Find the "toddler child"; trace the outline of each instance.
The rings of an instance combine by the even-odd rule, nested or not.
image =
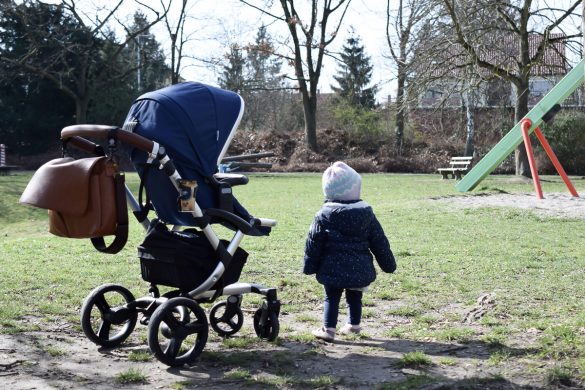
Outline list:
[[[324,323],[322,327],[312,332],[315,337],[327,341],[334,341],[340,302],[344,290],[348,309],[348,321],[340,330],[341,334],[359,333],[361,329],[362,295],[368,285],[374,281],[376,276],[372,253],[383,272],[393,273],[396,268],[396,263],[388,241],[380,224],[369,205],[360,199],[361,185],[361,177],[354,169],[342,162],[336,162],[326,169],[322,178],[322,188],[326,199],[324,205],[317,213],[310,228],[305,247],[304,264],[303,272],[308,275],[315,274],[318,282],[324,285],[325,294],[324,307]]]

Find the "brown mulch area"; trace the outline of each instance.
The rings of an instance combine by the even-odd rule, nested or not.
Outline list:
[[[339,160],[345,161],[360,172],[434,173],[438,167],[447,166],[451,156],[462,155],[464,144],[438,139],[415,143],[406,141],[401,151],[398,151],[391,136],[385,136],[377,138],[363,138],[341,130],[327,129],[318,129],[317,134],[319,152],[311,151],[305,141],[305,135],[303,131],[290,132],[254,131],[239,130],[232,141],[226,156],[244,155],[271,151],[275,156],[250,161],[272,163],[271,172],[321,172],[332,163]],[[46,153],[30,156],[9,155],[9,163],[25,170],[34,170],[47,161],[61,156],[61,145],[54,145]],[[130,171],[134,169],[125,152],[120,152],[120,162],[124,170]],[[76,150],[72,150],[75,157],[87,156],[83,153],[75,154]],[[262,172],[267,169],[257,169]]]
[[[227,156],[254,154],[264,152],[273,152],[276,156],[261,158],[258,162],[269,162],[273,164],[271,171],[292,172],[317,172],[322,171],[333,162],[340,160],[347,162],[360,172],[395,172],[426,173],[435,172],[437,168],[447,163],[452,155],[461,154],[462,147],[450,145],[438,145],[434,147],[424,143],[406,145],[400,154],[395,147],[392,139],[359,139],[343,131],[330,129],[322,129],[317,132],[319,153],[309,149],[305,141],[304,132],[286,132],[288,133],[242,131],[236,134],[228,150]]]

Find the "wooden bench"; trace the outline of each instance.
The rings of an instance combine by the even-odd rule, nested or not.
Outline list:
[[[464,174],[468,172],[471,166],[473,157],[452,157],[450,161],[450,166],[447,168],[438,168],[438,172],[442,174],[442,179],[449,179],[449,174],[454,179],[460,180]]]
[[[272,163],[253,162],[245,161],[248,160],[255,160],[266,157],[271,157],[275,155],[273,152],[263,152],[261,153],[257,153],[245,155],[232,156],[223,158],[220,163],[218,167],[220,171],[226,173],[240,170],[245,169],[254,168],[269,169],[272,167]]]

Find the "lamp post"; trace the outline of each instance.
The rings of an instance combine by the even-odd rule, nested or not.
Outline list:
[[[135,36],[136,40],[137,62],[137,90],[140,91],[141,89],[141,65],[142,67],[141,60],[141,38],[146,38],[148,39],[152,37],[152,34],[143,34]]]

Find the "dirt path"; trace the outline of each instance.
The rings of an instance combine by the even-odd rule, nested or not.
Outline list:
[[[286,325],[286,331],[281,331],[282,341],[277,344],[258,341],[241,348],[226,347],[217,336],[211,336],[202,357],[192,367],[170,368],[151,358],[144,362],[131,361],[129,357],[134,353],[149,351],[145,343],[145,327],[139,327],[122,347],[111,350],[99,349],[70,324],[43,325],[43,331],[0,336],[0,387],[6,389],[108,389],[117,388],[140,389],[188,389],[193,388],[216,389],[286,388],[375,389],[386,383],[409,385],[419,389],[485,388],[498,389],[536,388],[542,387],[542,379],[530,376],[522,365],[505,367],[506,377],[516,378],[513,383],[503,378],[502,369],[488,362],[491,353],[487,345],[480,343],[461,344],[390,339],[381,335],[385,329],[399,324],[396,319],[388,318],[369,319],[363,324],[368,333],[363,337],[338,338],[335,343],[290,341],[300,332],[306,331],[307,325],[284,313],[281,317],[281,323]],[[405,353],[419,350],[430,357],[432,363],[418,369],[401,367],[400,360]],[[116,377],[130,369],[145,375],[145,383],[120,383]],[[242,333],[251,338],[251,320],[246,318]],[[524,351],[519,348],[511,352],[520,356]],[[318,317],[320,312],[311,313]]]

